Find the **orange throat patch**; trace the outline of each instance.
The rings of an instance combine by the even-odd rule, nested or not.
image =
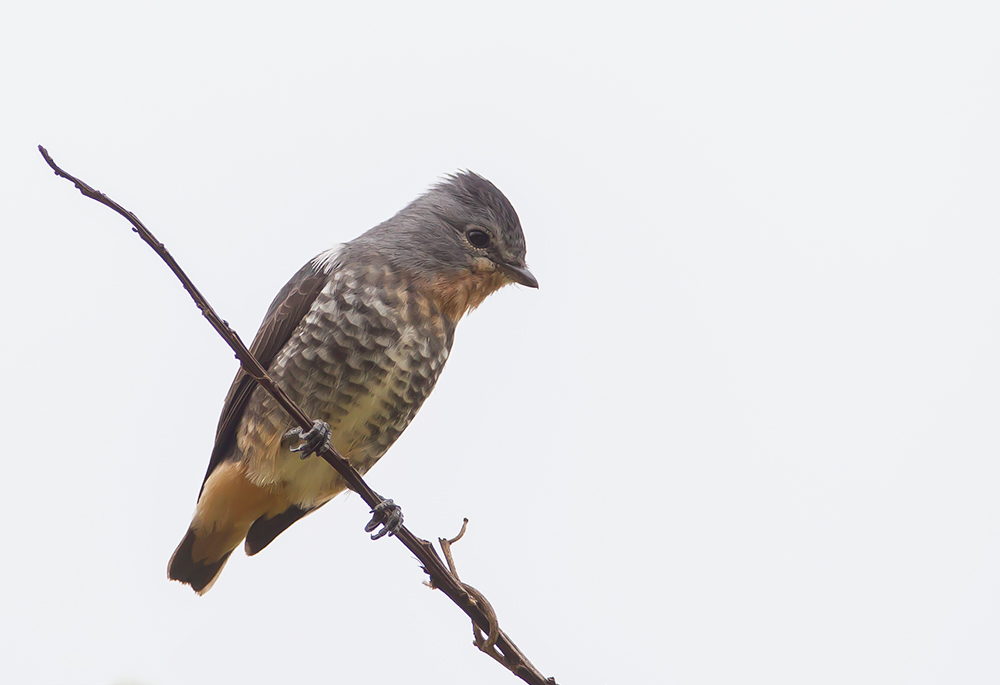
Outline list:
[[[498,270],[467,271],[454,275],[440,276],[425,282],[421,290],[437,304],[441,312],[456,322],[467,313],[478,307],[490,294],[507,284],[506,278]]]

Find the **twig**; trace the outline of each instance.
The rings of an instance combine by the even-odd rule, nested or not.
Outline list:
[[[474,644],[482,651],[506,666],[502,656],[497,651],[495,646],[500,634],[499,623],[494,609],[482,593],[472,586],[463,582],[462,586],[469,592],[480,605],[488,617],[490,626],[488,634],[484,636],[478,625],[473,621]],[[450,571],[455,578],[460,580],[451,549],[452,545],[461,539],[465,534],[469,520],[464,517],[462,527],[459,533],[452,539],[439,538],[439,543],[446,558]]]
[[[83,195],[110,208],[128,220],[137,234],[160,256],[181,282],[208,321],[233,350],[245,371],[270,394],[297,424],[306,432],[314,423],[271,378],[233,330],[215,311],[166,249],[135,215],[99,191],[61,169],[43,146],[39,145],[38,150],[56,175],[71,181]],[[502,659],[496,659],[518,677],[531,685],[556,685],[553,678],[546,679],[496,625],[492,609],[485,611],[483,607],[489,605],[478,591],[473,595],[444,564],[430,542],[416,537],[404,525],[394,535],[420,561],[431,580],[431,587],[439,589],[467,614],[476,626],[489,633],[497,632],[496,646],[502,654]],[[328,445],[319,455],[341,474],[349,485],[373,509],[384,500],[370,488],[350,463]]]
[[[460,532],[452,539],[439,538],[439,543],[444,553],[451,572],[458,579],[458,575],[456,567],[451,551],[451,545],[459,541],[465,534],[469,522],[469,518],[464,518]]]

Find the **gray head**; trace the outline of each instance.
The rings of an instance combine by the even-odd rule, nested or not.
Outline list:
[[[453,278],[468,274],[500,273],[503,280],[537,288],[538,282],[526,267],[525,258],[526,250],[524,237],[517,214],[507,198],[488,180],[470,171],[463,171],[450,176],[411,203],[392,218],[361,236],[357,241],[369,243],[398,267],[415,275],[432,279],[442,276]]]

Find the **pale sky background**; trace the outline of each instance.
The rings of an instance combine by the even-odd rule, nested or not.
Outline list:
[[[0,682],[142,685],[313,683],[513,684],[518,681],[472,647],[469,622],[446,598],[425,588],[417,562],[395,541],[370,542],[362,530],[369,513],[357,496],[339,499],[293,527],[256,558],[238,552],[205,598],[165,578],[167,560],[188,525],[236,361],[165,267],[120,218],[52,175],[34,148],[44,143],[60,164],[136,212],[169,248],[218,310],[249,341],[277,289],[311,256],[386,219],[444,174],[468,167],[493,180],[519,210],[540,290],[504,289],[460,325],[449,366],[419,417],[369,477],[372,487],[402,504],[409,528],[426,539],[453,535],[467,515],[470,532],[455,549],[461,576],[489,596],[506,631],[544,673],[564,684],[971,684],[1000,682],[1000,2],[449,3],[110,3],[12,3],[0,23],[0,146],[3,480],[0,580]]]

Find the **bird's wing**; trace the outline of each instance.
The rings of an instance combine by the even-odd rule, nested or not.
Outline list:
[[[270,364],[304,318],[338,264],[338,256],[341,250],[339,246],[319,255],[301,268],[279,292],[270,306],[250,348],[251,352],[266,370]],[[241,368],[238,372],[227,394],[218,426],[216,440],[205,477],[205,482],[213,471],[231,452],[235,441],[237,428],[257,383]]]

